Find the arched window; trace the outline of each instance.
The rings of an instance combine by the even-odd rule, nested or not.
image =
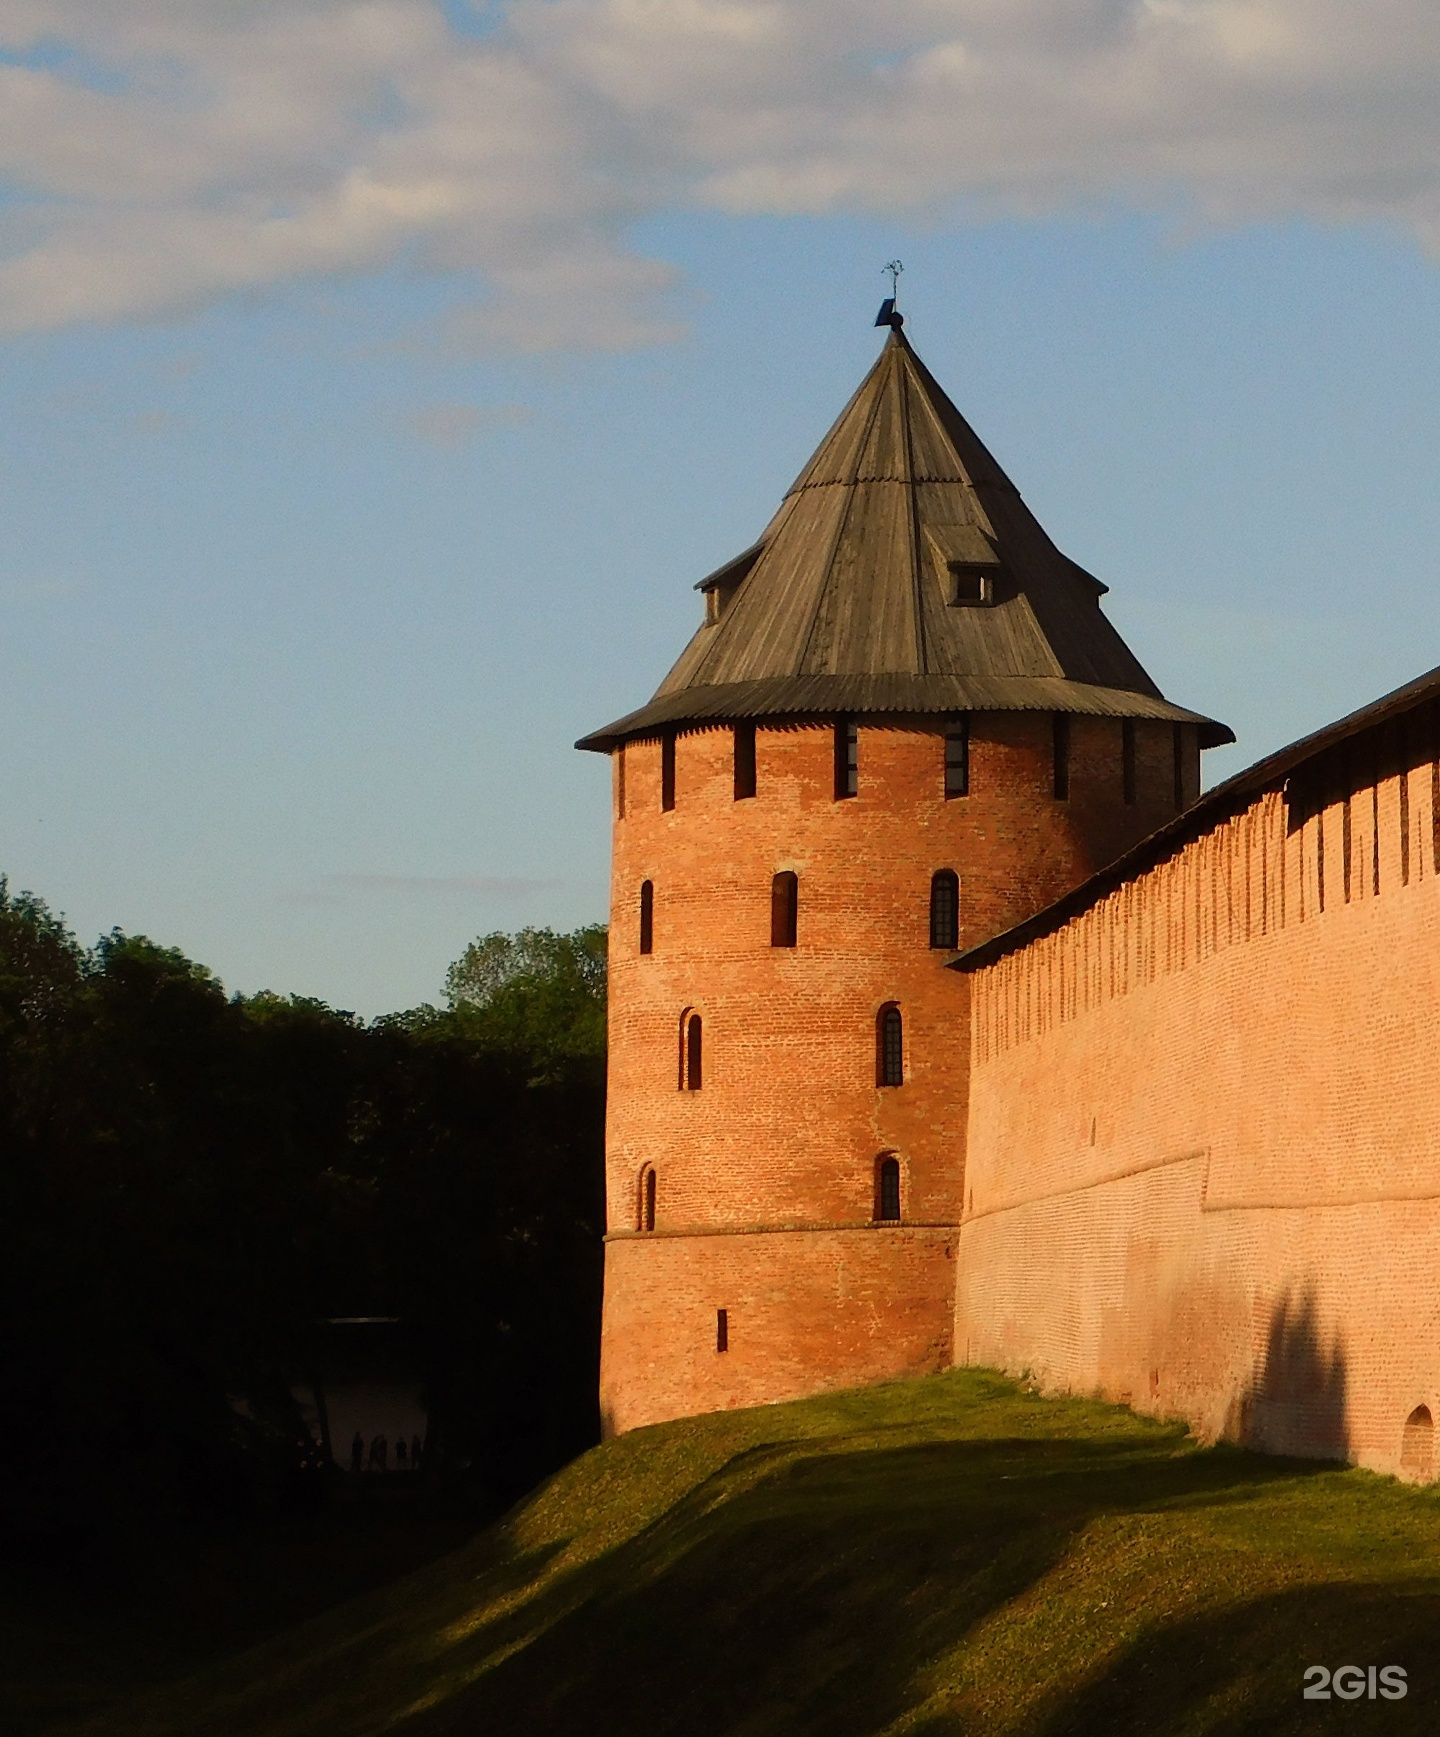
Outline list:
[[[1132,718],[1122,719],[1122,794],[1125,805],[1134,805],[1137,800],[1137,736],[1136,721]]]
[[[773,876],[771,904],[771,947],[796,947],[798,931],[798,877],[793,871],[783,871]]]
[[[876,1035],[876,1073],[877,1085],[885,1087],[902,1085],[904,1076],[903,1028],[901,1012],[897,1004],[891,1003],[883,1006],[877,1016]]]
[[[932,875],[930,902],[930,948],[953,950],[959,946],[959,880],[955,871],[943,868]]]
[[[700,1089],[702,1082],[702,1016],[687,1008],[682,1014],[680,1025],[679,1089],[692,1091]]]
[[[1422,1404],[1416,1407],[1406,1420],[1402,1434],[1401,1471],[1418,1480],[1429,1480],[1433,1467],[1433,1439],[1434,1431],[1432,1415],[1428,1407]]]
[[[899,1222],[901,1218],[900,1189],[900,1167],[898,1158],[892,1153],[880,1154],[876,1162],[874,1219],[879,1222]]]
[[[653,949],[653,926],[654,892],[653,882],[647,879],[641,883],[639,911],[639,953],[643,955],[650,954]]]
[[[654,1230],[656,1221],[657,1175],[654,1165],[647,1165],[642,1169],[639,1194],[638,1228],[642,1231],[649,1232]]]

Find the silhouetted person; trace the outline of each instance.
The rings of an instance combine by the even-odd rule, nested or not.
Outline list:
[[[402,1436],[397,1439],[395,1451],[396,1467],[397,1472],[407,1470],[407,1444],[405,1438]]]
[[[383,1435],[379,1435],[371,1440],[369,1452],[369,1469],[383,1472],[387,1470],[387,1441]]]
[[[421,1467],[422,1449],[421,1440],[418,1434],[412,1437],[411,1448],[411,1464],[413,1469],[418,1471]]]
[[[350,1452],[350,1469],[352,1473],[360,1473],[363,1468],[365,1446],[363,1438],[357,1429],[353,1437]]]

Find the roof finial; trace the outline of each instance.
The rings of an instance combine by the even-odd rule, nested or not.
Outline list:
[[[903,316],[897,310],[896,304],[898,299],[898,279],[904,269],[903,264],[899,259],[893,259],[883,269],[892,277],[892,295],[883,301],[875,322],[875,326],[888,326],[897,333],[903,325]]]

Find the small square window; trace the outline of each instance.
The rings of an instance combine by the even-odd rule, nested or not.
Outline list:
[[[951,583],[950,603],[955,606],[986,606],[994,602],[994,569],[960,563],[950,563],[949,568]]]

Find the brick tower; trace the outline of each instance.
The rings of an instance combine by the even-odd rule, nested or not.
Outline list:
[[[607,1430],[933,1370],[950,1364],[956,1230],[962,1210],[969,1045],[964,982],[944,968],[956,954],[1045,906],[1198,795],[1200,749],[1232,738],[1226,727],[1167,703],[1099,609],[1105,586],[1059,552],[901,334],[897,316],[881,355],[756,544],[701,583],[705,620],[649,704],[578,744],[611,755],[614,793],[606,1255],[601,1404]]]

